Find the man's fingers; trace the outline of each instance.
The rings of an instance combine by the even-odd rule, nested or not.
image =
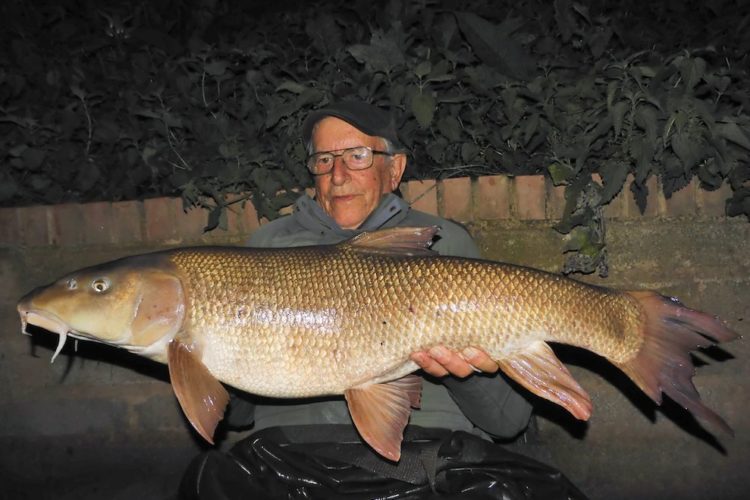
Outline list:
[[[441,377],[450,374],[462,378],[467,377],[476,371],[482,371],[488,373],[496,373],[499,368],[496,362],[484,351],[471,347],[464,349],[460,354],[443,346],[434,346],[426,352],[421,351],[413,353],[411,357],[425,372],[436,377]]]
[[[494,373],[498,371],[499,367],[497,363],[485,352],[473,347],[467,347],[462,352],[464,359],[473,366],[479,370],[488,373]]]
[[[428,354],[424,352],[416,352],[411,354],[411,359],[416,363],[427,373],[436,377],[442,377],[449,374],[447,370],[439,363]]]
[[[451,374],[462,378],[471,375],[474,371],[472,367],[461,355],[442,346],[435,346],[429,350],[429,354]]]

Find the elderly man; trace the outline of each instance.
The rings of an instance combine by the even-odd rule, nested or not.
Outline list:
[[[264,225],[251,236],[248,245],[255,247],[282,247],[338,243],[360,232],[398,226],[440,226],[439,239],[431,248],[442,255],[479,257],[479,251],[467,232],[457,224],[410,208],[404,200],[392,193],[397,190],[406,166],[406,155],[401,151],[395,127],[388,113],[371,105],[354,101],[345,101],[311,113],[303,125],[302,133],[309,155],[307,165],[315,180],[315,199],[305,195],[296,200],[293,214]],[[442,379],[429,378],[423,385],[422,407],[411,414],[410,425],[462,430],[485,436],[509,438],[518,434],[528,425],[531,405],[511,388],[501,376],[458,378],[470,376],[475,369],[495,373],[499,367],[485,353],[471,348],[459,354],[438,345],[427,352],[413,352],[412,359],[428,374]],[[280,425],[351,423],[345,401],[336,401],[265,404],[256,406],[253,419],[250,407],[240,408],[240,403],[233,402],[228,418],[231,423],[254,420],[253,430]]]
[[[419,498],[439,490],[453,494],[474,489],[485,498],[528,498],[525,493],[538,478],[545,486],[543,497],[575,498],[564,479],[552,479],[560,474],[526,458],[509,454],[489,441],[489,437],[513,438],[526,428],[532,408],[497,372],[497,364],[476,348],[457,353],[439,345],[426,352],[413,352],[411,357],[425,372],[420,409],[413,410],[405,432],[400,464],[386,463],[358,439],[344,398],[273,400],[233,394],[226,419],[230,427],[251,427],[251,436],[234,446],[227,456],[209,453],[193,463],[181,486],[189,498],[227,498],[229,469],[246,476],[240,483],[247,498],[382,498]],[[405,201],[393,193],[398,187],[407,162],[388,112],[362,102],[341,102],[309,114],[301,132],[309,154],[307,165],[315,180],[315,198],[304,195],[296,201],[293,213],[259,228],[247,243],[255,247],[283,247],[337,243],[362,232],[397,226],[440,226],[439,238],[432,248],[442,255],[478,257],[480,253],[468,233],[456,223],[411,209]],[[549,486],[556,481],[564,483],[557,491]],[[469,377],[475,370],[488,373]],[[452,467],[451,474],[438,474]]]

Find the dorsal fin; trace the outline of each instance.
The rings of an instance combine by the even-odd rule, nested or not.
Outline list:
[[[426,227],[399,227],[361,233],[342,244],[352,249],[372,253],[411,256],[420,255],[424,256],[435,255],[435,252],[429,249],[434,237],[439,230],[439,226],[428,226]]]

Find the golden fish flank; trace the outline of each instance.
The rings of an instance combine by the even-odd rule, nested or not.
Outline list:
[[[79,271],[24,297],[18,307],[22,322],[38,325],[60,334],[59,352],[66,335],[106,342],[168,364],[173,387],[185,413],[198,432],[210,441],[229,397],[219,381],[256,394],[275,397],[303,397],[343,393],[360,434],[380,455],[398,461],[402,436],[411,408],[419,405],[420,379],[410,373],[417,369],[409,354],[439,344],[458,349],[473,345],[488,352],[504,372],[534,393],[561,405],[579,419],[589,418],[592,402],[545,342],[562,342],[595,351],[622,369],[658,404],[663,391],[700,418],[730,433],[728,425],[702,403],[690,380],[694,372],[688,351],[737,336],[715,318],[648,291],[622,292],[588,285],[536,270],[488,261],[437,256],[427,249],[436,228],[398,228],[360,235],[339,245],[287,249],[189,248],[132,257]],[[107,284],[106,291],[95,288],[103,279]],[[74,289],[66,285],[72,280],[80,285]]]

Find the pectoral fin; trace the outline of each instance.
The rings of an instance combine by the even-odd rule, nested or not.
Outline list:
[[[415,375],[409,375],[400,379],[382,384],[375,384],[352,388],[345,391],[345,397],[354,423],[363,439],[379,454],[392,461],[398,461],[400,457],[403,432],[410,414],[410,407],[418,407],[420,403],[421,385],[421,378]]]
[[[531,344],[525,349],[510,356],[497,361],[503,371],[517,382],[535,394],[562,406],[577,418],[581,420],[589,420],[592,408],[592,404],[589,396],[580,386],[567,369],[555,355],[551,348],[543,340]]]
[[[168,348],[168,363],[171,382],[178,400],[187,418],[199,434],[213,445],[213,435],[218,422],[223,418],[224,412],[229,400],[229,395],[223,386],[209,371],[193,351],[191,347],[177,339],[170,341]]]

